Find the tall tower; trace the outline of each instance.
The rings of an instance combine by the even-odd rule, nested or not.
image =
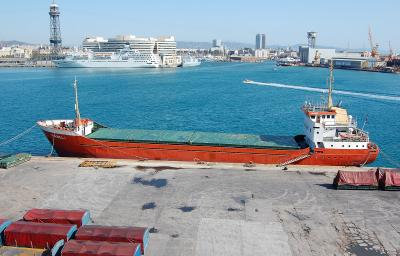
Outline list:
[[[317,32],[307,32],[308,42],[308,47],[311,48],[315,48],[316,44],[316,42]]]
[[[265,49],[266,47],[266,35],[264,34],[257,34],[256,37],[256,44],[255,49]]]
[[[56,54],[60,54],[61,52],[61,44],[62,42],[61,37],[61,33],[59,17],[60,16],[59,7],[55,2],[54,0],[53,1],[53,2],[50,6],[50,12],[49,10],[50,20],[50,44],[52,48],[53,53]]]

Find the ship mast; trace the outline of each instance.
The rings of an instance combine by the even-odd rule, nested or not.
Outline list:
[[[333,103],[332,94],[334,78],[333,75],[333,62],[331,59],[330,68],[329,84],[328,93],[328,109],[331,109],[333,107]]]
[[[75,122],[76,120],[76,125],[79,126],[81,122],[80,114],[79,109],[78,97],[77,84],[77,80],[75,76],[74,85],[75,101],[75,106],[76,118]]]

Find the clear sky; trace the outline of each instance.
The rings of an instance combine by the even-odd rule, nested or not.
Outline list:
[[[130,34],[150,36],[167,35],[174,35],[178,41],[210,41],[215,38],[230,41],[254,43],[256,33],[267,33],[267,44],[289,45],[306,42],[306,32],[311,30],[319,32],[317,41],[319,45],[356,48],[369,47],[368,36],[368,25],[372,27],[374,40],[381,44],[381,48],[387,49],[389,40],[395,49],[400,50],[399,16],[400,0],[283,0],[279,1],[257,0],[56,0],[60,7],[63,44],[68,45],[79,45],[86,35],[110,37],[119,34]],[[0,40],[17,40],[36,43],[47,43],[49,35],[49,24],[48,7],[52,0],[2,0],[0,7]]]

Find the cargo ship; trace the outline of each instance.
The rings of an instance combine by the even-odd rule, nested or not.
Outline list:
[[[316,105],[306,102],[301,109],[304,115],[304,135],[286,136],[218,133],[202,132],[155,130],[116,129],[103,126],[90,119],[80,117],[78,102],[77,80],[74,81],[75,104],[75,118],[62,120],[42,120],[37,123],[59,156],[74,157],[105,158],[149,160],[244,163],[286,165],[292,164],[301,165],[361,166],[373,162],[379,154],[379,147],[369,140],[369,133],[357,127],[357,123],[345,108],[333,104],[332,95],[333,73],[333,67],[331,67],[327,103]]]

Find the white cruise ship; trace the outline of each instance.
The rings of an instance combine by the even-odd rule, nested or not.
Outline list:
[[[116,53],[102,54],[96,54],[92,52],[88,54],[84,55],[72,55],[68,56],[64,59],[54,61],[55,65],[60,68],[146,68],[148,67],[153,68],[157,68],[161,66],[161,60],[158,54],[154,54],[149,52],[143,52],[136,50],[128,49],[130,48],[126,47],[125,48]]]
[[[84,50],[91,51],[97,54],[106,52],[110,53],[114,52],[118,52],[124,48],[128,48],[139,51],[142,54],[154,54],[158,56],[160,60],[160,67],[177,67],[182,65],[182,61],[181,56],[177,56],[176,51],[176,42],[174,36],[165,36],[156,38],[152,37],[138,37],[134,35],[120,35],[113,38],[106,39],[102,37],[89,37],[85,38],[82,44],[82,47]]]

